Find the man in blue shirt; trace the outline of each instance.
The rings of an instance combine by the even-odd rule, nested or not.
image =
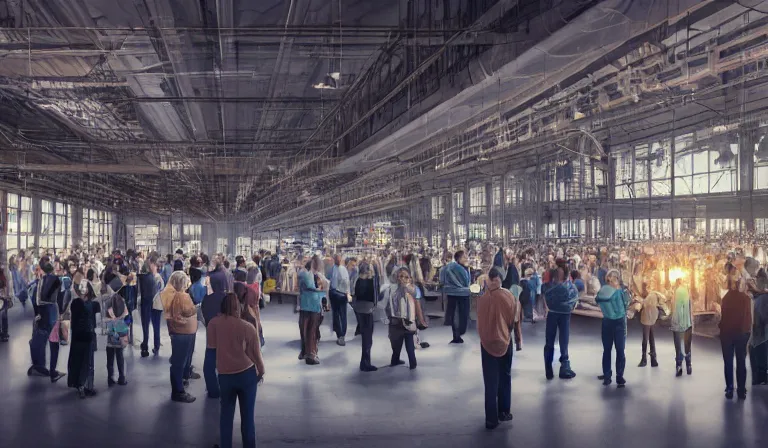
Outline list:
[[[469,271],[467,269],[468,258],[464,251],[459,250],[455,253],[454,260],[443,267],[440,272],[440,282],[443,292],[446,296],[447,302],[445,313],[445,325],[451,325],[453,332],[453,340],[450,342],[459,344],[464,342],[461,336],[466,333],[468,322],[470,303],[470,293],[469,289],[470,281]]]
[[[560,366],[559,378],[564,379],[572,379],[577,375],[571,370],[568,351],[570,319],[572,311],[578,301],[578,294],[574,286],[565,282],[566,273],[560,266],[550,271],[550,283],[544,294],[549,311],[547,315],[544,352],[546,378],[550,381],[554,376],[552,366],[554,355],[554,344],[555,338],[559,331],[560,357]]]

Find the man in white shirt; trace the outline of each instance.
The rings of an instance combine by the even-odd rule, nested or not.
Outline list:
[[[340,347],[345,345],[345,338],[347,330],[347,306],[349,302],[350,294],[350,280],[348,272],[342,261],[341,256],[337,254],[334,258],[334,265],[332,269],[330,283],[329,298],[333,313],[333,330],[337,336],[337,343]]]

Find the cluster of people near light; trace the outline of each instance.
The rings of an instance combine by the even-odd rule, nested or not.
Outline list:
[[[98,395],[93,363],[100,329],[106,335],[107,387],[128,386],[123,351],[134,344],[134,317],[138,315],[142,337],[139,347],[142,358],[161,355],[161,326],[165,325],[170,336],[170,398],[184,404],[197,400],[187,392],[190,381],[204,379],[208,398],[221,400],[220,446],[231,447],[235,405],[240,402],[244,446],[256,446],[254,411],[257,389],[266,372],[261,349],[266,342],[260,315],[270,294],[295,296],[300,344],[298,359],[309,365],[320,365],[321,324],[329,313],[337,345],[346,346],[348,306],[353,308],[362,345],[359,370],[366,373],[379,370],[370,357],[376,320],[385,323],[392,351],[389,366],[406,365],[400,354],[405,347],[408,368],[417,369],[417,351],[431,347],[424,337],[430,325],[426,300],[440,296],[444,301],[444,324],[452,328],[451,344],[463,345],[473,309],[476,313],[486,400],[485,426],[490,430],[511,419],[511,369],[513,353],[523,349],[522,325],[546,322],[543,356],[545,378],[569,380],[577,376],[569,355],[570,320],[574,312],[600,313],[603,354],[600,379],[605,386],[627,387],[626,348],[628,320],[638,316],[643,334],[638,367],[659,367],[656,345],[660,326],[669,327],[675,347],[675,376],[693,375],[692,336],[697,320],[708,321],[718,328],[724,360],[725,397],[747,398],[747,357],[749,352],[753,385],[768,385],[768,281],[762,249],[740,245],[708,250],[648,244],[611,247],[597,245],[535,244],[528,242],[499,247],[489,243],[473,243],[441,254],[425,246],[370,251],[354,256],[305,256],[300,250],[235,257],[232,264],[225,255],[185,254],[180,250],[169,256],[116,250],[104,258],[103,251],[27,255],[23,250],[13,256],[0,274],[0,341],[9,341],[8,310],[16,303],[33,311],[29,375],[47,377],[53,384],[64,378],[82,400]],[[205,327],[203,376],[191,365],[199,326]],[[66,375],[58,369],[59,346],[70,344]],[[559,348],[559,369],[555,372],[556,341]]]

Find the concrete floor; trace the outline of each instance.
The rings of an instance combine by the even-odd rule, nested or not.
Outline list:
[[[293,447],[308,443],[315,447],[502,447],[755,447],[768,445],[768,388],[750,388],[747,401],[726,401],[723,396],[722,361],[716,340],[694,339],[693,377],[674,378],[672,335],[659,328],[660,368],[637,368],[640,352],[639,330],[630,327],[626,389],[604,388],[596,378],[600,371],[601,350],[598,320],[574,317],[570,350],[577,379],[545,381],[542,360],[544,324],[525,325],[525,350],[515,353],[513,364],[513,420],[490,433],[484,429],[483,394],[478,337],[470,331],[463,346],[449,345],[450,328],[433,326],[423,334],[433,347],[417,351],[418,369],[411,372],[407,367],[385,368],[370,374],[359,373],[360,338],[355,338],[342,348],[335,344],[328,325],[323,326],[320,348],[321,366],[311,367],[298,361],[298,328],[290,306],[272,306],[263,313],[266,341],[265,356],[267,375],[258,392],[256,410],[257,436],[261,447]],[[129,386],[107,389],[103,337],[96,355],[96,381],[100,394],[94,398],[79,401],[64,379],[54,386],[45,378],[28,378],[30,319],[18,306],[10,311],[12,342],[0,346],[0,447],[209,447],[218,441],[218,401],[206,399],[203,380],[193,381],[189,391],[199,399],[193,404],[171,403],[168,373],[169,340],[164,332],[160,358],[140,359],[138,350],[125,349]],[[374,336],[373,361],[379,365],[387,364],[391,353],[384,326],[378,323]],[[194,364],[202,371],[205,334],[200,331]],[[65,371],[69,347],[61,347],[59,369]],[[235,443],[239,443],[239,420],[235,421]],[[354,329],[354,316],[350,313],[350,340]]]

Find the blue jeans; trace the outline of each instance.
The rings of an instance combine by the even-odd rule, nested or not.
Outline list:
[[[333,330],[337,335],[338,338],[345,337],[347,332],[347,309],[348,301],[346,295],[335,290],[330,290],[329,294],[333,315]]]
[[[483,376],[485,392],[485,417],[486,423],[493,424],[499,423],[499,413],[510,413],[511,403],[511,367],[513,355],[512,345],[510,344],[504,356],[500,357],[496,357],[490,354],[481,346],[481,353]]]
[[[211,348],[207,348],[205,352],[203,371],[207,392],[210,398],[220,398],[220,390],[217,376],[216,365],[216,349]]]
[[[170,361],[171,362],[170,373],[172,393],[177,394],[184,392],[183,379],[193,351],[196,334],[171,334],[171,347],[172,351]]]
[[[746,365],[747,345],[751,334],[747,333],[734,336],[721,336],[721,344],[724,363],[724,370],[726,390],[733,391],[734,387],[734,354],[736,359],[736,370],[737,392],[740,394],[746,394],[746,384],[747,372]]]
[[[219,385],[221,390],[220,409],[220,448],[231,448],[233,444],[232,437],[235,408],[238,400],[241,420],[241,432],[244,448],[256,448],[255,404],[258,382],[257,373],[254,366],[242,372],[235,374],[219,374]]]
[[[470,298],[466,296],[452,296],[448,295],[448,306],[446,310],[446,316],[451,316],[453,339],[456,340],[466,333],[468,325],[470,302]]]
[[[612,349],[615,345],[616,353],[616,379],[623,378],[626,362],[625,352],[627,325],[625,318],[615,319],[604,319],[602,321],[602,341],[603,345],[602,370],[606,378],[610,379],[612,375],[611,366]]]
[[[60,347],[59,343],[49,342],[49,338],[51,330],[40,328],[33,329],[33,336],[29,343],[32,366],[39,372],[45,374],[55,375]],[[50,369],[46,368],[46,350],[45,352],[46,343],[49,347],[50,353]]]
[[[571,314],[555,313],[550,311],[547,315],[545,335],[544,357],[546,365],[551,365],[554,357],[554,346],[555,338],[559,332],[560,356],[559,361],[562,363],[569,361],[568,350],[570,321]]]
[[[162,310],[154,310],[150,301],[146,306],[143,301],[142,303],[140,313],[143,335],[143,341],[140,348],[144,351],[149,351],[149,329],[150,323],[152,324],[154,349],[155,351],[159,351],[160,345],[160,329],[162,313]]]

